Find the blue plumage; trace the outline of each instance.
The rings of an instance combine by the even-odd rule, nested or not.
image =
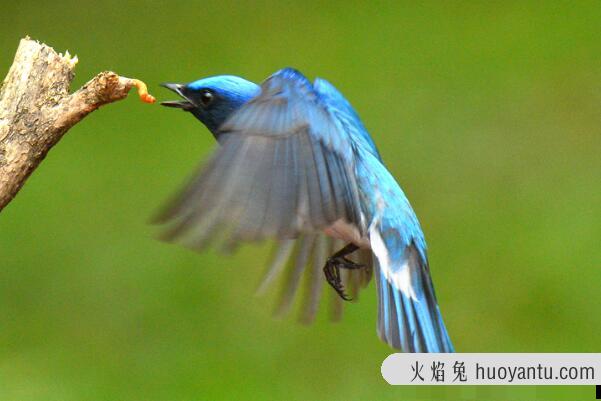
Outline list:
[[[424,237],[418,221],[404,193],[384,165],[375,144],[349,102],[327,81],[318,78],[313,84],[295,69],[284,69],[271,76],[260,87],[239,77],[221,76],[203,79],[187,85],[166,84],[183,97],[183,101],[163,103],[191,112],[210,129],[221,144],[212,158],[183,192],[163,212],[158,221],[170,224],[167,238],[178,239],[198,249],[213,241],[231,249],[239,242],[275,237],[287,242],[301,237],[302,249],[294,271],[300,273],[309,259],[308,255],[320,248],[313,241],[324,235],[350,243],[345,254],[327,259],[316,256],[314,266],[322,259],[330,269],[324,269],[328,281],[343,296],[344,281],[340,279],[339,269],[369,269],[345,257],[356,249],[373,254],[374,269],[379,301],[378,334],[383,341],[406,352],[452,352],[453,348],[441,317],[430,276]]]

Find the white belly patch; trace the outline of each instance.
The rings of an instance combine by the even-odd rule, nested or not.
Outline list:
[[[338,239],[355,244],[356,245],[361,248],[368,249],[372,249],[368,238],[360,235],[359,231],[356,226],[352,225],[341,220],[337,220],[334,224],[325,229],[324,228],[324,233],[329,236]]]

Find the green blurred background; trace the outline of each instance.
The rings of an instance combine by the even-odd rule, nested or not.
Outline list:
[[[457,350],[465,352],[600,352],[601,306],[601,5],[598,1],[562,2],[409,2],[390,4],[238,2],[2,1],[0,17],[0,72],[6,74],[20,38],[27,35],[80,57],[74,89],[105,68],[145,80],[160,101],[173,98],[158,82],[185,81],[226,72],[259,81],[283,66],[295,66],[310,77],[323,76],[335,84],[355,106],[415,208],[428,239],[432,272],[443,313]],[[314,326],[297,325],[294,318],[272,319],[272,299],[252,296],[267,259],[267,247],[248,246],[232,257],[209,252],[200,254],[154,240],[157,230],[147,224],[148,218],[214,147],[213,137],[192,118],[174,110],[142,104],[133,97],[97,111],[72,129],[35,172],[17,197],[0,215],[0,400],[387,400],[594,399],[592,387],[500,387],[436,388],[389,387],[380,376],[380,364],[390,351],[375,335],[376,299],[372,283],[359,303],[347,306],[343,321],[332,325],[323,310]]]

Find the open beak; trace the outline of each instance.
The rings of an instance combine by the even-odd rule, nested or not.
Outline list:
[[[161,102],[160,104],[167,107],[179,108],[186,111],[189,111],[195,108],[195,107],[186,97],[183,93],[183,90],[185,85],[176,83],[162,83],[161,86],[169,89],[176,93],[183,98],[183,100],[165,101]]]

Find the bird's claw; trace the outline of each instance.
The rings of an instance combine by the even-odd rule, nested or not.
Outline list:
[[[340,273],[340,269],[356,270],[364,268],[365,265],[354,262],[342,256],[331,257],[327,260],[323,270],[327,281],[342,299],[346,301],[351,301],[352,298],[345,294]]]

